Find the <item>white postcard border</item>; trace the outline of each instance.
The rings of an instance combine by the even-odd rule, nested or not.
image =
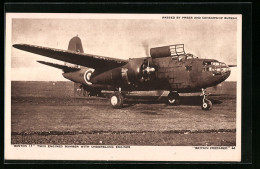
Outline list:
[[[214,16],[237,17],[237,66],[239,70],[237,80],[237,103],[236,126],[236,146],[222,146],[218,148],[215,146],[203,146],[199,147],[187,146],[131,146],[127,148],[116,148],[116,144],[111,148],[93,148],[92,145],[87,145],[90,147],[81,148],[80,144],[78,148],[74,147],[66,148],[62,144],[62,148],[56,147],[40,147],[36,145],[23,145],[27,147],[16,147],[11,144],[11,56],[11,33],[12,29],[11,24],[13,18],[54,18],[58,19],[60,18],[73,19],[73,18],[90,19],[160,19],[164,16],[195,16],[195,14],[58,14],[22,13],[6,13],[5,48],[5,127],[5,160],[81,160],[128,161],[224,161],[241,161],[241,93],[242,57],[242,15],[230,15],[214,14],[206,15],[196,14],[196,16]]]

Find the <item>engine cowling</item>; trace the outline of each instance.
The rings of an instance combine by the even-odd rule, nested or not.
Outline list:
[[[153,76],[155,71],[155,67],[149,62],[151,62],[150,59],[146,58],[142,59],[133,59],[132,62],[131,60],[127,66],[128,70],[129,70],[127,75],[131,82],[135,82],[137,81],[142,82],[151,80]]]
[[[132,84],[140,83],[151,80],[153,76],[155,71],[155,67],[152,66],[149,59],[147,58],[139,58],[137,59],[131,59],[127,65],[110,70],[96,76],[91,79],[92,82],[99,84],[108,84],[121,86],[125,84],[129,85]]]

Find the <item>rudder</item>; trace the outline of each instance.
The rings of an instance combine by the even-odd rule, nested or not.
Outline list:
[[[74,37],[69,41],[68,50],[77,52],[84,53],[84,51],[82,45],[81,39],[77,36]],[[75,83],[74,81],[74,97],[78,97],[83,96],[84,89],[82,88],[80,83]],[[73,65],[73,67],[75,67],[79,68],[79,66],[77,65]],[[66,65],[69,63],[63,63]]]
[[[81,39],[77,36],[74,37],[69,41],[68,50],[72,51],[81,52],[79,53],[84,53],[83,47],[82,46]]]

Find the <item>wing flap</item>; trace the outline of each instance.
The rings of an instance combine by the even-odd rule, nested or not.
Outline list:
[[[118,67],[126,64],[129,62],[126,60],[118,59],[101,56],[83,53],[76,52],[67,50],[63,50],[45,47],[38,46],[25,44],[14,44],[13,47],[22,50],[36,54],[59,60],[87,67],[93,68],[97,70],[103,71]]]

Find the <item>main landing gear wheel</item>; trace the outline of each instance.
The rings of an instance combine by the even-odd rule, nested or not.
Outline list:
[[[201,96],[203,96],[202,105],[201,106],[202,110],[211,110],[212,108],[212,102],[211,101],[207,99],[207,96],[210,94],[206,94],[206,90],[202,88],[202,92]]]
[[[171,105],[175,105],[179,104],[180,100],[179,99],[179,94],[176,92],[170,92],[168,95],[168,103]]]
[[[110,100],[110,102],[113,108],[118,108],[116,109],[121,108],[123,107],[123,103],[124,99],[122,94],[118,92],[116,92],[112,94]]]

